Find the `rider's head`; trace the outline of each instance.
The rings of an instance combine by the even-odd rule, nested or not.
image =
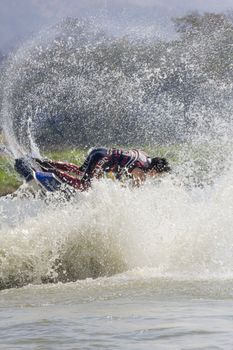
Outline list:
[[[164,158],[156,157],[151,159],[151,163],[148,170],[153,173],[158,174],[171,171],[171,169],[169,165],[167,160]]]

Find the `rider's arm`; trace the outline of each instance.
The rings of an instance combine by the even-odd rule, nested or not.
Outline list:
[[[133,181],[133,185],[136,187],[138,187],[145,181],[146,177],[146,176],[143,170],[139,168],[135,168],[131,171],[130,175],[132,176]]]

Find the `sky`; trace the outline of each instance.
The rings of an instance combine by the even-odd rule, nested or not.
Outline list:
[[[169,18],[181,15],[196,10],[200,12],[222,12],[233,8],[233,0],[0,0],[0,51],[6,52],[15,47],[18,43],[22,42],[37,32],[44,27],[55,23],[67,16],[76,17],[96,16],[110,25],[110,22],[114,23],[118,22],[123,23],[122,18],[124,18],[124,25],[128,26],[139,21],[146,23],[158,21],[161,27]]]

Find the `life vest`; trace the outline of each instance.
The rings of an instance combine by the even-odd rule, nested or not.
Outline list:
[[[120,179],[124,173],[130,174],[134,168],[139,168],[143,170],[147,170],[151,162],[150,158],[144,151],[134,149],[127,151],[120,149],[114,149],[96,148],[91,151],[88,156],[84,163],[80,168],[85,173],[84,178],[89,179],[87,178],[97,177],[97,179],[102,172],[109,173],[114,173],[116,178]]]
[[[123,169],[127,170],[130,174],[134,168],[140,168],[143,170],[147,170],[150,165],[151,161],[150,157],[144,152],[140,150],[134,149],[127,151],[120,149],[110,149],[108,152],[108,156],[105,158],[109,159],[105,162],[104,167],[103,167],[105,171],[112,171],[116,173],[121,171]]]

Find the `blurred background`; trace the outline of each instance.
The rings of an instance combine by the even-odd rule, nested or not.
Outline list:
[[[28,38],[39,30],[44,26],[54,24],[62,18],[69,16],[75,17],[92,16],[99,15],[104,22],[108,20],[117,22],[120,20],[121,26],[133,25],[139,21],[143,21],[148,25],[148,21],[152,23],[160,19],[165,26],[171,17],[184,15],[186,13],[191,11],[208,12],[224,12],[231,9],[233,5],[231,0],[225,0],[221,1],[213,0],[151,0],[19,0],[0,0],[0,49],[3,54],[19,45],[19,42]]]

